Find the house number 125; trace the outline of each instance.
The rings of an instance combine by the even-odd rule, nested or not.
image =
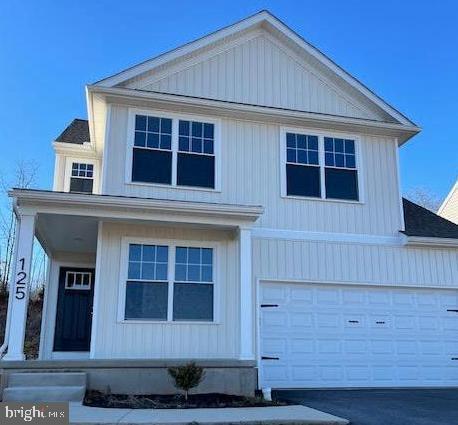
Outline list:
[[[15,295],[16,299],[21,300],[25,298],[26,294],[26,287],[27,283],[26,282],[27,274],[24,270],[25,266],[25,260],[26,259],[22,258],[19,261],[20,265],[20,269],[17,274],[16,286],[16,290]]]

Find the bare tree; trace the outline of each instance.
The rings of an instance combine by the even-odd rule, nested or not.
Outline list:
[[[418,186],[420,187],[415,187],[409,190],[405,195],[406,198],[419,205],[433,212],[437,212],[442,202],[442,201],[431,189],[424,187]]]
[[[16,232],[16,222],[14,214],[11,207],[11,203],[7,195],[8,190],[12,188],[31,188],[35,183],[38,170],[38,164],[32,161],[19,161],[12,172],[12,176],[4,175],[0,175],[0,184],[2,201],[0,205],[0,295],[5,295],[7,292],[9,278],[11,271],[13,257],[15,236]]]

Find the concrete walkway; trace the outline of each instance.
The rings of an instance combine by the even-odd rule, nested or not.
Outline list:
[[[70,424],[75,425],[93,425],[97,424],[110,425],[121,424],[138,425],[188,425],[193,422],[202,425],[226,425],[233,424],[256,425],[266,424],[287,425],[344,425],[349,424],[347,420],[303,406],[260,407],[256,408],[231,408],[209,409],[116,409],[87,407],[76,403],[70,403]]]

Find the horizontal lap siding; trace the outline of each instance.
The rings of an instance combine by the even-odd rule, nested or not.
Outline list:
[[[238,356],[239,344],[238,273],[237,243],[230,239],[228,233],[154,227],[104,223],[103,230],[99,283],[99,304],[93,309],[98,315],[94,358],[234,358]],[[221,280],[214,283],[220,286],[220,324],[215,325],[193,324],[149,324],[117,323],[119,277],[120,271],[121,237],[131,237],[154,238],[202,241],[210,240],[223,241],[220,252],[220,272]]]
[[[110,137],[107,148],[107,164],[105,193],[116,195],[241,204],[258,204],[265,207],[265,212],[255,225],[260,227],[325,232],[395,235],[400,228],[399,199],[396,162],[396,145],[393,139],[377,137],[362,136],[361,142],[364,188],[364,204],[360,204],[280,198],[280,125],[228,119],[222,119],[221,192],[176,189],[144,185],[125,184],[126,139],[127,135],[127,108],[114,105],[112,112]]]
[[[409,247],[335,243],[316,241],[292,241],[268,239],[254,239],[253,244],[253,273],[256,278],[286,280],[304,280],[320,282],[344,282],[361,284],[422,286],[447,287],[458,287],[458,250],[417,248]]]

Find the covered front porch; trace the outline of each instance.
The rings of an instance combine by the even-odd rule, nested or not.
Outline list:
[[[69,366],[76,361],[117,361],[117,368],[129,360],[180,361],[190,359],[225,362],[247,361],[254,365],[254,307],[251,262],[251,227],[262,212],[261,206],[233,205],[27,190],[12,190],[11,194],[18,223],[14,280],[10,291],[8,329],[6,339],[7,349],[1,364],[20,368],[24,360],[24,341],[33,240],[37,237],[50,259],[45,290],[39,357],[40,362],[62,361]],[[199,252],[200,264],[189,258]],[[160,299],[163,303],[154,308],[150,307]],[[209,300],[206,308],[199,296]],[[178,258],[187,252],[187,261]],[[154,259],[145,258],[154,251]],[[185,269],[186,277],[177,277]],[[147,272],[148,267],[154,267],[154,272]],[[198,278],[191,278],[191,273],[197,273]],[[158,258],[166,252],[168,257]]]

